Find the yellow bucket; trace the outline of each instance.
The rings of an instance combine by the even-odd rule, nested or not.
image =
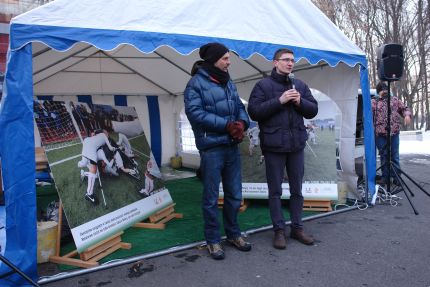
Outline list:
[[[340,204],[345,204],[346,202],[347,195],[348,191],[348,187],[346,183],[346,182],[341,181],[339,182],[338,183],[338,199],[337,203]]]
[[[181,168],[182,166],[182,158],[179,156],[174,156],[176,157],[171,157],[170,159],[171,167],[175,169]]]
[[[58,225],[56,221],[48,221],[44,222],[37,222],[37,239],[38,243],[37,248],[37,263],[44,263],[49,261],[49,256],[55,255],[56,244],[57,236],[57,227]]]

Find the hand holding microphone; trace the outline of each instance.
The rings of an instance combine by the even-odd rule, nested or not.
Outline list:
[[[296,105],[299,106],[300,104],[300,94],[295,88],[294,78],[294,74],[292,73],[291,72],[288,76],[292,84],[292,89],[290,89],[284,92],[279,99],[279,100],[281,104],[285,104],[289,102],[291,102]]]
[[[295,81],[295,75],[293,73],[289,73],[291,74],[288,74],[288,77],[292,85],[292,89],[295,89],[295,83],[294,79]]]

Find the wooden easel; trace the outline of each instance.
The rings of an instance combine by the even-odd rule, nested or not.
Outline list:
[[[241,204],[239,210],[239,212],[244,212],[247,208],[249,204],[249,202],[244,200],[245,199],[242,199]],[[218,208],[222,208],[224,204],[224,198],[218,198]]]
[[[48,159],[47,159],[45,151],[43,147],[36,147],[35,150],[35,157],[36,167],[36,171],[43,170],[47,169],[48,167]]]
[[[175,213],[174,208],[175,204],[177,203],[173,203],[171,204],[165,208],[158,211],[149,217],[147,221],[145,222],[140,222],[135,224],[134,227],[144,228],[155,229],[165,229],[166,225],[167,222],[175,218],[183,218],[183,214],[179,213]]]
[[[326,211],[324,212],[332,211],[332,208],[330,200],[304,200],[303,209],[303,210],[310,211]]]
[[[75,266],[85,268],[90,268],[99,265],[99,260],[114,252],[119,249],[130,249],[132,244],[122,242],[121,239],[122,231],[90,247],[84,251],[79,254],[79,259],[75,258],[78,254],[77,249],[65,255],[60,256],[61,228],[62,222],[62,204],[60,200],[58,212],[58,218],[57,239],[56,246],[55,255],[49,257],[49,261],[55,263]]]

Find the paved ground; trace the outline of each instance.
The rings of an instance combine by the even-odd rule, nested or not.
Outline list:
[[[278,251],[271,247],[272,231],[266,231],[248,236],[253,244],[253,250],[248,253],[242,253],[226,246],[226,259],[222,261],[215,261],[208,257],[206,250],[196,248],[145,260],[138,266],[129,264],[48,283],[42,286],[57,287],[75,286],[80,287],[121,286],[287,286],[417,286],[430,287],[430,281],[430,198],[412,184],[408,184],[415,194],[413,203],[420,214],[415,215],[403,192],[397,194],[401,199],[398,206],[392,206],[387,203],[379,203],[374,207],[363,210],[353,210],[306,222],[304,227],[318,240],[314,246],[305,246],[295,241],[289,240],[287,250]],[[403,154],[401,158],[402,168],[425,189],[430,192],[430,155],[422,154]]]

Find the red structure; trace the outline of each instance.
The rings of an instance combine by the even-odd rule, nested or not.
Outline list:
[[[9,36],[8,34],[0,34],[0,73],[4,73],[5,72],[6,64],[6,56],[8,48]]]

